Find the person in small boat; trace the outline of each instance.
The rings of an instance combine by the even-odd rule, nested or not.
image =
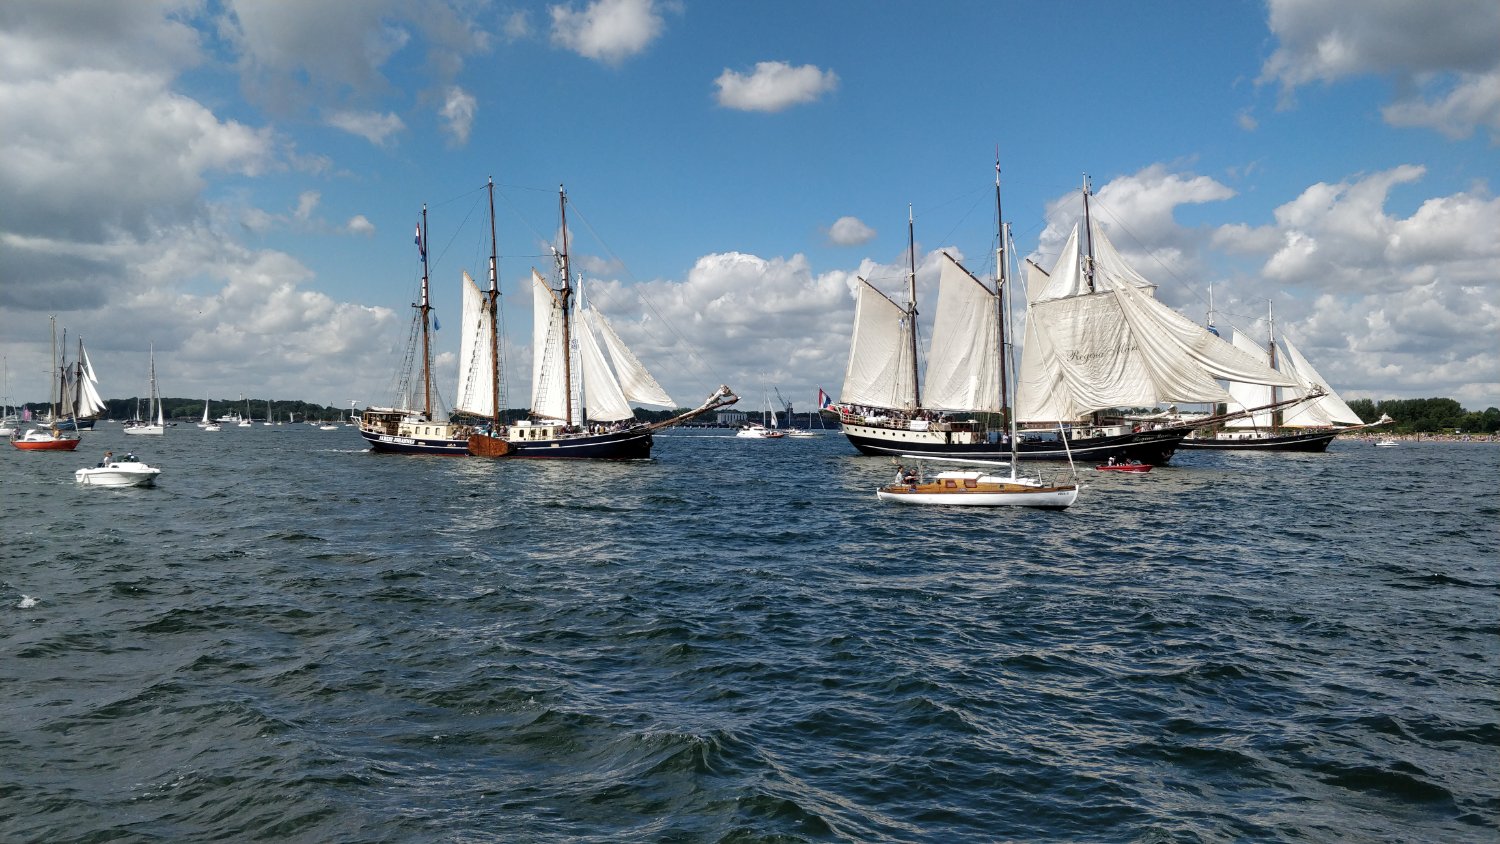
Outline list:
[[[97,465],[100,468],[107,467],[112,460],[113,452],[107,450],[101,460]]]
[[[903,470],[901,474],[901,482],[909,486],[915,486],[918,482],[918,474],[916,470],[908,468]]]
[[[1112,456],[1108,460],[1106,465],[1112,466],[1116,465],[1116,458]]]

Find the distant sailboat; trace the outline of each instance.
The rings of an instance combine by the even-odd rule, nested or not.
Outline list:
[[[52,379],[52,390],[49,413],[49,428],[34,427],[22,433],[13,430],[10,441],[16,449],[30,451],[44,451],[75,450],[80,442],[77,431],[65,431],[55,427],[60,409],[59,401],[61,397],[58,390],[61,379]],[[61,372],[58,358],[55,316],[51,320],[52,343],[51,341],[53,371]]]
[[[150,376],[150,402],[146,421],[125,427],[124,433],[134,435],[163,435],[165,431],[164,411],[159,394],[154,366],[154,345],[150,352]],[[154,410],[154,422],[150,419]]]
[[[206,432],[219,432],[222,430],[220,424],[212,419],[210,415],[210,399],[206,397],[204,410],[202,419],[198,426]]]

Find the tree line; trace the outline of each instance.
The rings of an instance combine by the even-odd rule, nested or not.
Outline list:
[[[1500,432],[1500,408],[1490,407],[1481,412],[1465,410],[1457,401],[1447,398],[1426,398],[1422,399],[1390,399],[1375,401],[1368,399],[1356,399],[1346,403],[1364,422],[1373,422],[1383,414],[1389,415],[1395,421],[1391,429],[1397,433],[1437,433],[1460,432],[1468,434],[1492,434]]]

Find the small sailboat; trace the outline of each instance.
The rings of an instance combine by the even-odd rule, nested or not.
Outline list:
[[[80,440],[76,430],[63,430],[57,424],[61,407],[67,404],[64,396],[60,394],[59,387],[64,379],[54,379],[48,417],[50,424],[47,428],[35,427],[20,433],[13,431],[10,442],[16,449],[31,451],[70,451],[77,448]],[[52,321],[52,361],[55,368],[61,372],[58,359],[55,317]]]
[[[0,362],[0,437],[9,437],[14,435],[19,425],[19,418],[14,412],[9,400],[8,389],[8,357]]]
[[[245,406],[246,408],[244,416],[238,420],[237,427],[253,427],[254,422],[251,411],[250,398],[245,398]]]
[[[775,414],[771,410],[769,398],[767,396],[762,413],[762,419],[760,423],[748,422],[736,432],[736,438],[755,439],[782,439],[787,435],[779,430]]]
[[[222,430],[221,425],[210,416],[210,408],[211,400],[206,396],[204,411],[202,419],[198,426],[206,432],[219,432]]]
[[[97,466],[78,469],[75,473],[75,481],[81,485],[115,487],[140,486],[152,486],[162,469],[149,466],[141,462],[132,454],[128,453],[120,458],[114,458],[111,451]]]
[[[1398,441],[1390,437],[1384,437],[1374,443],[1376,447],[1398,447]]]
[[[154,345],[150,353],[150,401],[147,420],[125,428],[124,433],[134,435],[163,435],[166,427],[164,417],[164,412],[158,391],[154,365]],[[154,410],[154,421],[151,421],[150,410]]]

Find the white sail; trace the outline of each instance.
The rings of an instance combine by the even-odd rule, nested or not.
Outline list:
[[[492,417],[494,411],[491,317],[483,296],[471,276],[465,271],[462,276],[462,319],[459,366],[459,382],[455,405],[457,411],[483,417]]]
[[[1078,234],[1076,227],[1052,274],[1033,278],[1041,288],[1028,291],[1027,337],[1017,401],[1017,418],[1023,422],[1050,422],[1077,418],[1090,412],[1112,408],[1150,406],[1172,402],[1218,402],[1230,399],[1216,379],[1295,387],[1295,382],[1242,352],[1152,297],[1152,284],[1125,264],[1098,226],[1094,226],[1094,292],[1090,293],[1076,253]]]
[[[1288,427],[1326,427],[1345,424],[1360,425],[1364,422],[1332,389],[1284,333],[1281,337],[1281,344],[1285,353],[1281,361],[1281,371],[1292,375],[1307,388],[1321,387],[1326,394],[1318,398],[1299,403],[1283,411],[1283,424]]]
[[[568,422],[568,380],[565,368],[567,351],[564,343],[562,302],[538,273],[532,270],[532,282],[534,306],[533,323],[533,371],[531,413],[537,417]]]
[[[857,295],[854,328],[845,379],[840,398],[841,402],[883,408],[909,408],[915,406],[915,386],[910,379],[911,363],[908,357],[910,348],[910,331],[906,311],[861,278]]]
[[[1272,403],[1274,391],[1270,386],[1231,381],[1228,390],[1232,400],[1225,404],[1228,412],[1238,412],[1254,407],[1261,407]],[[1268,366],[1270,362],[1269,354],[1263,346],[1243,332],[1235,329],[1232,344]],[[1271,411],[1266,411],[1232,420],[1225,423],[1226,428],[1243,428],[1270,429],[1272,420]]]
[[[613,365],[621,389],[626,398],[630,401],[667,407],[675,407],[675,403],[620,338],[603,314],[592,307],[584,310],[584,319],[603,341]]]
[[[573,327],[578,343],[583,382],[583,400],[587,418],[602,421],[619,421],[633,418],[634,414],[605,358],[596,338],[585,320],[574,321]]]
[[[925,380],[924,406],[955,411],[999,411],[999,327],[996,295],[944,252],[941,269],[939,293]]]

